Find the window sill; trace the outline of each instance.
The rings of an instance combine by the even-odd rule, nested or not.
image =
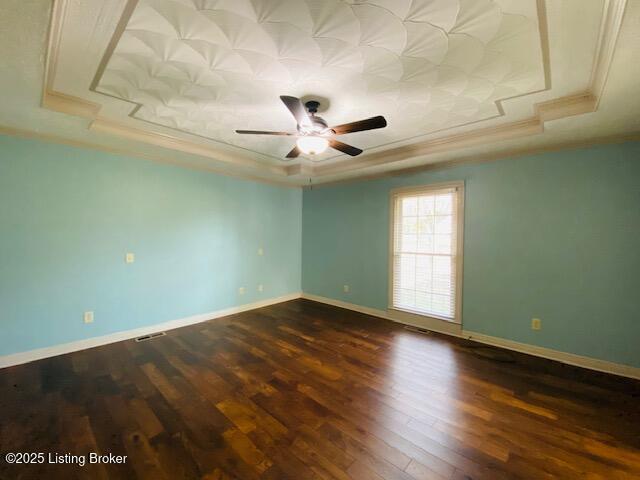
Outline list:
[[[462,323],[458,320],[451,320],[429,315],[420,314],[413,312],[392,307],[388,307],[387,311],[391,319],[398,322],[430,330],[461,336],[462,334]]]

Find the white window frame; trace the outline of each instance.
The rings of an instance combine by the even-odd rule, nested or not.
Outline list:
[[[392,189],[390,193],[389,204],[390,209],[389,224],[388,281],[388,310],[400,312],[405,315],[414,316],[418,318],[429,318],[462,325],[463,262],[464,228],[464,200],[465,194],[464,181],[448,182]],[[454,319],[447,318],[432,314],[426,314],[393,306],[394,262],[394,247],[395,203],[397,197],[412,194],[418,195],[448,188],[456,188],[458,194],[457,199],[456,264],[455,307],[454,306],[455,315]]]

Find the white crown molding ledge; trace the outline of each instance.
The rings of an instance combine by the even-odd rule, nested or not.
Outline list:
[[[405,146],[370,152],[348,162],[333,162],[322,165],[298,164],[267,164],[240,152],[223,150],[188,138],[139,128],[132,128],[130,124],[112,118],[100,117],[101,105],[75,96],[56,91],[53,87],[59,53],[61,35],[68,0],[54,0],[52,11],[43,90],[42,107],[91,120],[89,129],[112,135],[216,160],[223,164],[251,169],[258,176],[281,177],[302,186],[311,178],[322,184],[323,177],[329,180],[337,175],[366,175],[367,170],[384,165],[391,171],[401,172],[404,161],[450,151],[527,136],[543,134],[545,122],[596,111],[605,86],[623,19],[627,0],[604,0],[597,47],[592,64],[592,69],[588,88],[580,94],[562,97],[532,105],[533,116],[525,120],[506,122],[496,126],[484,127],[418,142]],[[508,151],[504,156],[494,155],[502,158],[509,156]]]
[[[0,135],[5,135],[20,138],[31,139],[63,145],[68,145],[73,147],[82,148],[151,161],[156,163],[177,166],[188,169],[213,173],[219,175],[288,188],[299,189],[301,185],[291,182],[282,181],[271,177],[261,176],[257,174],[247,174],[239,173],[227,170],[221,167],[196,165],[188,162],[178,162],[170,156],[172,152],[168,151],[166,156],[160,155],[153,153],[144,153],[130,149],[104,145],[47,133],[30,130],[21,129],[0,125]]]
[[[117,332],[102,336],[85,339],[58,345],[0,356],[0,368],[4,368],[22,364],[46,358],[56,356],[109,344],[159,332],[171,330],[208,321],[227,316],[248,311],[296,299],[301,297],[301,292],[296,292],[289,294],[252,303],[169,321],[140,328]]]
[[[287,170],[285,166],[263,164],[258,161],[238,155],[219,150],[174,136],[135,128],[128,125],[103,118],[97,118],[89,125],[89,130],[118,136],[141,142],[212,159],[243,167],[248,167],[263,172],[279,176],[287,176]]]
[[[640,368],[574,354],[500,338],[462,329],[459,325],[426,317],[416,320],[415,315],[409,316],[403,316],[398,312],[375,309],[303,292],[302,298],[389,320],[400,323],[470,340],[477,342],[547,359],[570,365],[615,375],[636,379],[640,379]]]
[[[626,11],[627,0],[605,0],[603,8],[603,14],[600,28],[598,45],[590,80],[590,89],[593,93],[596,99],[595,109],[598,109],[598,105],[606,84],[623,20],[625,9]]]

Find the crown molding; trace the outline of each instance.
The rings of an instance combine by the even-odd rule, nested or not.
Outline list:
[[[211,167],[185,162],[180,162],[176,161],[170,157],[165,157],[161,155],[144,153],[127,148],[118,148],[95,143],[78,140],[52,134],[0,125],[0,135],[12,136],[20,138],[33,139],[58,144],[67,145],[75,147],[100,151],[112,154],[137,158],[157,163],[175,166],[198,171],[203,171],[220,175],[235,178],[282,187],[299,189],[300,185],[291,182],[291,183],[249,174],[231,172],[227,169]]]
[[[55,72],[57,64],[59,48],[62,30],[67,4],[67,0],[52,0],[51,5],[51,19],[49,25],[48,35],[46,48],[44,78],[42,92],[42,103],[44,108],[45,99],[49,93],[53,91],[53,81],[55,77]]]
[[[588,90],[579,94],[550,100],[533,105],[533,116],[527,119],[458,133],[363,155],[348,162],[336,162],[320,164],[297,163],[286,165],[269,164],[255,160],[246,155],[219,149],[181,137],[132,127],[127,123],[99,116],[101,105],[78,97],[55,91],[53,86],[61,34],[68,0],[53,0],[43,88],[42,107],[55,111],[92,120],[88,127],[92,131],[99,132],[215,160],[254,171],[253,179],[264,176],[277,176],[294,180],[311,178],[322,183],[322,178],[351,173],[357,170],[383,165],[390,165],[412,159],[465,148],[543,133],[545,122],[596,111],[605,86],[623,18],[627,0],[605,0],[596,51]],[[505,154],[491,154],[493,160],[513,155],[513,150]],[[137,156],[141,155],[123,150],[118,153]],[[395,171],[407,171],[398,165]],[[545,147],[526,152],[544,151]],[[428,164],[425,168],[434,168],[434,164]],[[453,164],[448,160],[444,166]],[[92,148],[89,143],[85,148]],[[246,178],[250,176],[238,175]]]
[[[416,143],[384,151],[364,155],[346,165],[336,163],[318,166],[313,169],[314,179],[322,183],[322,177],[332,176],[364,168],[402,161],[430,154],[456,150],[471,146],[498,142],[518,137],[543,133],[545,122],[596,111],[605,86],[623,19],[627,0],[605,0],[595,56],[588,90],[580,94],[562,97],[535,104],[533,117],[525,121],[507,123],[494,127],[485,128]],[[515,151],[511,150],[506,155],[494,154],[484,156],[492,161],[510,156]],[[527,154],[546,151],[544,147],[535,149],[526,149]],[[460,162],[448,161],[441,166],[451,166]],[[427,169],[435,168],[436,163],[423,166]],[[596,139],[586,144],[602,143]],[[376,178],[382,174],[365,177]],[[400,169],[395,172],[408,170]],[[630,135],[621,135],[625,138]],[[568,146],[559,149],[574,147]]]
[[[362,156],[346,165],[339,164],[327,165],[320,165],[314,168],[314,174],[319,177],[341,173],[363,168],[404,161],[409,159],[471,146],[542,133],[544,128],[537,117],[523,121],[513,122],[495,127],[489,127],[459,134],[416,143]]]
[[[44,75],[42,92],[41,105],[45,109],[89,119],[95,119],[101,109],[101,105],[97,103],[88,101],[79,97],[65,94],[54,90],[54,82],[57,65],[59,49],[64,21],[68,0],[52,0],[51,13],[51,20],[49,25],[47,46],[46,50]]]
[[[604,0],[603,13],[600,27],[598,43],[590,80],[590,89],[596,98],[596,110],[605,87],[615,50],[627,5],[627,0]]]
[[[306,163],[300,163],[294,164],[286,167],[287,175],[290,176],[304,177],[307,178],[313,174],[313,167]]]
[[[48,36],[41,104],[42,108],[91,120],[88,130],[114,135],[133,140],[224,162],[240,167],[249,168],[255,171],[255,175],[232,174],[240,177],[254,180],[261,177],[261,173],[270,176],[288,177],[287,165],[275,165],[257,161],[246,156],[222,150],[174,136],[136,128],[124,123],[98,116],[103,105],[54,90],[54,82],[65,15],[69,0],[53,0]],[[136,152],[121,148],[118,153],[139,156]],[[220,173],[221,169],[192,166],[188,168],[199,168]],[[82,142],[83,148],[92,148],[96,144]],[[129,0],[125,7],[130,9],[137,2]],[[173,164],[183,165],[180,161]],[[59,137],[52,141],[60,141]]]
[[[243,156],[219,150],[200,144],[170,135],[138,129],[122,122],[113,121],[99,116],[101,105],[81,98],[46,89],[43,95],[42,102],[42,107],[57,112],[81,117],[92,121],[89,125],[89,130],[114,135],[133,140],[216,160],[278,176],[288,176],[287,170],[288,166],[271,165],[256,161]]]
[[[216,150],[203,145],[170,135],[138,129],[127,124],[103,118],[96,118],[89,126],[89,130],[97,132],[110,134],[129,139],[187,153],[209,158],[243,167],[250,167],[274,175],[287,176],[286,167],[282,166],[265,164],[248,158],[223,151]]]
[[[556,144],[539,147],[530,147],[518,149],[510,149],[482,155],[474,155],[423,165],[376,173],[369,175],[315,183],[313,187],[321,187],[393,177],[428,171],[448,169],[463,165],[489,163],[495,161],[512,159],[523,156],[541,154],[559,151],[591,147],[599,145],[616,144],[630,142],[640,142],[640,131],[630,133],[593,138],[588,140],[561,142]],[[303,184],[302,188],[310,188]]]
[[[500,126],[477,130],[412,144],[359,157],[357,166],[352,161],[349,165],[333,164],[318,166],[314,171],[314,178],[319,179],[324,176],[332,176],[351,171],[357,168],[364,168],[390,162],[395,162],[446,151],[451,151],[475,145],[498,142],[521,136],[544,133],[544,122],[597,111],[601,97],[605,87],[628,0],[605,0],[594,60],[588,90],[582,93],[541,102],[534,105],[534,115],[530,119],[519,122],[506,123]],[[530,130],[521,127],[526,123],[530,123]],[[381,158],[388,158],[388,162],[380,161]]]
[[[100,91],[98,87],[101,79],[134,11],[140,0],[126,0],[120,19],[106,48],[90,86],[89,90],[98,94],[114,98],[120,101],[134,106],[128,117],[146,124],[158,126],[171,132],[178,132],[183,135],[199,137],[199,135],[177,127],[172,127],[137,117],[137,112],[143,107],[142,103],[132,101],[122,97]],[[470,121],[430,132],[431,136],[447,131],[463,129],[484,122],[506,116],[504,102],[540,93],[551,89],[551,73],[547,19],[545,0],[535,0],[538,13],[541,52],[544,77],[544,87],[537,90],[495,100],[496,115]],[[345,157],[340,153],[337,155],[323,160],[323,164],[328,164],[337,159],[344,161]],[[391,145],[387,144],[378,146],[372,149],[380,151]],[[259,152],[249,149],[248,151],[257,155],[264,155]],[[401,139],[393,143],[405,142],[410,139]],[[209,141],[216,140],[206,137],[200,137]],[[428,134],[417,135],[422,138]]]
[[[43,93],[42,102],[42,107],[54,111],[80,117],[91,120],[96,118],[101,108],[100,104],[92,102],[73,96],[49,90],[47,90]]]
[[[548,101],[539,103],[534,106],[535,117],[539,120],[542,125],[545,122],[582,114],[589,113],[596,111],[597,105],[597,98],[590,91],[582,94],[555,99]]]
[[[351,171],[357,169],[403,161],[413,158],[460,149],[473,146],[497,142],[544,133],[544,122],[581,114],[595,112],[597,105],[597,99],[590,91],[576,95],[559,98],[535,104],[534,109],[534,116],[525,120],[506,123],[498,126],[485,128],[416,143],[362,156],[346,165],[340,164],[320,165],[313,170],[316,177],[328,176]]]

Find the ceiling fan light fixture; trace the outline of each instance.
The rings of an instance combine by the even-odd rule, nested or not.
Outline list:
[[[315,136],[303,136],[298,139],[296,143],[299,149],[304,153],[310,155],[314,155],[319,154],[325,151],[328,146],[328,141],[326,138]]]
[[[328,147],[354,157],[361,154],[363,150],[339,141],[334,136],[382,128],[388,126],[384,116],[378,116],[330,127],[325,120],[315,115],[320,104],[316,101],[308,101],[304,106],[299,98],[288,96],[280,96],[281,100],[297,122],[297,133],[256,130],[235,130],[239,134],[269,135],[284,136],[298,136],[296,146],[285,156],[286,160],[298,157],[301,153],[309,155],[318,155],[325,151]]]

